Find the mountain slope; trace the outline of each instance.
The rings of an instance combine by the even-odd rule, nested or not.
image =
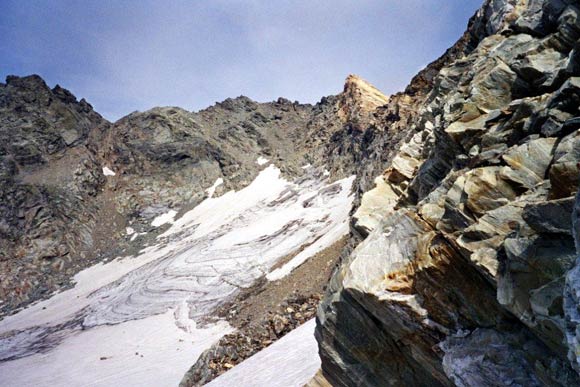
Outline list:
[[[219,180],[222,184],[215,186],[216,194],[245,187],[256,177],[266,161],[276,162],[286,176],[293,178],[304,174],[303,165],[309,164],[322,169],[328,158],[325,151],[330,136],[343,128],[335,96],[327,98],[315,106],[293,103],[282,98],[275,102],[259,104],[245,97],[229,99],[197,113],[171,107],[133,113],[112,124],[96,114],[85,100],[78,102],[72,94],[59,86],[51,90],[39,76],[8,77],[1,87],[2,147],[0,151],[2,170],[2,191],[0,255],[0,270],[6,279],[0,287],[3,302],[0,306],[1,313],[7,313],[69,285],[69,279],[80,270],[99,261],[111,259],[124,252],[129,253],[149,241],[156,228],[151,224],[156,217],[172,211],[182,213],[198,204],[208,196],[207,190]],[[349,170],[333,173],[334,178],[347,177]]]
[[[0,325],[0,379],[2,384],[25,385],[42,383],[116,385],[200,384],[209,380],[275,340],[311,316],[310,303],[298,312],[287,302],[304,280],[321,281],[303,288],[320,289],[326,273],[311,277],[296,269],[319,254],[334,254],[349,234],[318,314],[316,331],[322,368],[310,385],[426,385],[433,386],[530,385],[579,385],[579,273],[577,258],[577,210],[571,223],[580,172],[580,6],[573,0],[486,0],[456,44],[412,79],[405,91],[388,97],[355,75],[348,76],[342,93],[309,106],[283,99],[261,104],[244,97],[226,100],[198,113],[171,106],[133,113],[114,123],[106,122],[86,103],[58,86],[51,90],[39,77],[10,77],[0,87],[0,178],[0,255],[2,314]],[[272,354],[284,361],[284,348],[294,335],[246,361],[234,372],[214,381],[218,384],[263,377],[247,369]],[[253,325],[235,324],[238,336],[224,336],[234,329],[220,318],[258,310],[268,316],[252,322],[273,324],[261,337],[247,335]],[[316,354],[308,352],[302,360],[294,351],[288,359],[298,366],[289,377],[302,382],[316,367]],[[249,349],[228,346],[230,337],[259,342]],[[273,295],[266,309],[251,303]]]
[[[171,379],[176,384],[202,351],[232,329],[226,322],[217,320],[220,308],[236,300],[236,296],[264,282],[281,281],[311,258],[337,244],[348,233],[348,215],[352,206],[351,189],[355,165],[333,169],[332,138],[338,132],[351,130],[339,112],[342,108],[368,119],[372,109],[366,107],[368,93],[380,101],[387,99],[370,86],[350,98],[328,97],[316,105],[303,105],[282,99],[261,105],[245,97],[232,98],[196,113],[172,107],[136,112],[110,124],[61,88],[49,89],[37,75],[23,78],[9,77],[6,88],[7,101],[20,93],[13,85],[25,88],[29,96],[7,106],[4,117],[15,124],[1,126],[9,149],[2,161],[14,166],[6,187],[15,190],[24,182],[40,192],[50,191],[43,204],[47,208],[58,208],[60,213],[41,217],[30,228],[30,244],[39,247],[20,259],[11,252],[26,247],[27,239],[15,237],[11,246],[2,246],[6,258],[3,273],[15,273],[4,284],[3,312],[10,315],[0,321],[0,380],[7,385],[54,384],[157,384]],[[38,144],[53,131],[57,148],[29,162],[19,144]],[[53,124],[30,132],[27,123],[10,117],[24,111],[26,121],[37,116]],[[18,220],[29,207],[16,201],[3,220],[8,223]],[[26,259],[34,264],[42,261],[46,269],[32,274],[23,270]],[[324,274],[311,275],[312,287],[321,290],[327,278]],[[278,296],[276,300],[287,299],[297,287],[295,283]],[[43,212],[33,209],[23,218],[35,220]],[[82,362],[65,357],[70,352],[81,352]],[[23,282],[32,284],[23,291],[14,290]],[[155,371],[159,364],[167,364],[165,373]],[[47,96],[38,109],[34,102]],[[41,240],[35,231],[45,230]],[[54,255],[47,247],[56,246]]]

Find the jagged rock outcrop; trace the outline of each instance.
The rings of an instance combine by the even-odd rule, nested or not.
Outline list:
[[[2,278],[0,285],[0,313],[11,309],[31,299],[46,296],[67,281],[69,277],[77,271],[78,261],[86,261],[85,252],[95,246],[90,230],[95,224],[96,203],[92,201],[104,182],[98,163],[86,146],[90,131],[107,122],[84,100],[78,101],[71,93],[57,85],[52,91],[39,76],[19,77],[9,76],[4,84],[0,84],[0,271]]]
[[[385,105],[389,102],[389,98],[369,83],[358,76],[352,74],[347,77],[343,91],[339,97],[338,105],[339,107],[339,116],[343,123],[349,125],[356,130],[363,130],[369,127],[372,122],[374,113],[377,108]]]
[[[451,385],[470,386],[493,385],[577,385],[580,381],[577,371],[578,322],[575,269],[565,275],[574,265],[576,255],[570,221],[574,193],[578,190],[579,156],[576,148],[579,129],[578,51],[580,34],[580,7],[575,1],[536,1],[488,0],[470,21],[467,31],[454,47],[415,78],[399,101],[406,99],[411,103],[393,124],[376,109],[374,126],[381,126],[383,155],[372,169],[384,168],[372,177],[377,186],[363,195],[353,219],[351,248],[334,274],[326,299],[319,309],[317,331],[324,377],[334,386],[365,385]],[[398,137],[386,136],[400,120],[407,121],[406,127],[397,128]],[[366,191],[371,178],[359,179],[359,190]],[[388,105],[399,103],[394,96]]]

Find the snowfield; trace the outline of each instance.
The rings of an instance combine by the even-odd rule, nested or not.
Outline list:
[[[200,327],[195,322],[208,315],[219,305],[265,275],[270,281],[282,278],[317,252],[335,242],[348,232],[348,216],[352,203],[351,188],[354,176],[331,184],[322,177],[313,175],[296,183],[286,181],[275,166],[271,165],[264,169],[250,185],[237,192],[231,191],[217,198],[211,197],[220,181],[210,188],[210,197],[180,218],[173,221],[174,214],[165,214],[172,226],[158,237],[156,245],[143,250],[136,256],[118,258],[106,264],[98,264],[77,274],[75,278],[76,286],[0,321],[0,386],[79,386],[175,386],[201,353],[232,328],[224,321]],[[277,270],[270,270],[283,258],[296,252],[305,249]],[[298,329],[312,341],[312,321]],[[310,373],[315,361],[311,358],[306,373]]]

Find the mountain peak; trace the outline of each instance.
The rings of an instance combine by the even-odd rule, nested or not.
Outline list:
[[[347,94],[357,102],[363,104],[368,108],[373,110],[389,102],[389,97],[385,96],[381,91],[367,81],[355,74],[351,74],[346,78],[344,87],[343,94]]]
[[[25,76],[8,75],[6,78],[6,85],[18,88],[24,90],[39,91],[43,91],[48,92],[50,90],[46,83],[40,76],[36,74]]]
[[[351,122],[356,129],[363,130],[370,122],[373,113],[379,106],[383,106],[389,102],[389,98],[367,81],[356,75],[350,74],[345,81],[344,88],[339,98],[339,115],[343,122]]]

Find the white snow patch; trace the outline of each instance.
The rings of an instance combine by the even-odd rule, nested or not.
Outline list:
[[[209,198],[213,197],[214,194],[217,187],[221,185],[225,181],[221,178],[218,178],[211,187],[209,187],[206,191]]]
[[[256,161],[258,165],[262,165],[266,164],[269,160],[261,156],[259,157],[258,157],[257,161]]]
[[[131,227],[126,227],[126,234],[129,236],[133,235],[135,232],[135,230]]]
[[[315,319],[312,319],[294,330],[271,345],[233,368],[224,374],[215,379],[205,386],[212,387],[249,386],[256,387],[302,387],[313,378],[321,364],[318,352],[318,346],[314,336]]]
[[[114,176],[116,175],[115,172],[106,166],[102,168],[103,174],[106,176]]]
[[[118,258],[106,264],[101,263],[76,274],[74,287],[0,321],[0,359],[15,358],[15,360],[0,362],[0,385],[98,385],[103,386],[126,385],[176,385],[185,372],[195,361],[199,353],[228,331],[226,324],[196,330],[195,321],[206,316],[219,305],[269,272],[283,257],[296,253],[306,245],[309,256],[330,242],[346,222],[353,198],[350,189],[354,176],[330,185],[313,177],[296,184],[282,179],[280,170],[270,164],[249,186],[237,192],[231,191],[217,198],[208,198],[175,222],[160,238],[160,243],[144,249],[135,257]],[[139,355],[141,344],[150,351]],[[172,221],[175,214],[166,216]]]
[[[274,281],[279,280],[287,276],[295,269],[301,265],[310,258],[319,252],[329,247],[344,236],[348,234],[349,230],[348,222],[342,222],[334,227],[325,235],[317,241],[303,250],[288,262],[281,267],[270,272],[266,276],[269,281]]]
[[[170,210],[166,213],[158,216],[151,222],[151,226],[158,227],[167,223],[172,223],[174,222],[174,218],[177,214],[178,213],[174,210]]]
[[[252,183],[238,192],[234,191],[230,191],[223,195],[217,198],[208,198],[192,210],[187,212],[180,218],[163,234],[159,237],[165,237],[173,235],[189,228],[195,227],[194,236],[198,237],[202,237],[232,221],[246,211],[249,212],[258,205],[264,202],[274,200],[290,184],[280,177],[280,170],[273,165],[271,165],[261,171]]]
[[[0,384],[8,386],[172,386],[177,386],[185,373],[203,351],[209,347],[222,336],[233,331],[225,321],[202,329],[181,329],[176,325],[174,316],[178,311],[169,310],[165,313],[116,325],[104,325],[85,331],[77,329],[71,331],[63,343],[47,353],[41,353],[4,363],[0,363]]]
[[[326,168],[323,172],[323,176],[329,176],[330,174],[330,173]]]
[[[311,168],[311,164],[309,163],[305,165],[300,168],[305,169]]]

